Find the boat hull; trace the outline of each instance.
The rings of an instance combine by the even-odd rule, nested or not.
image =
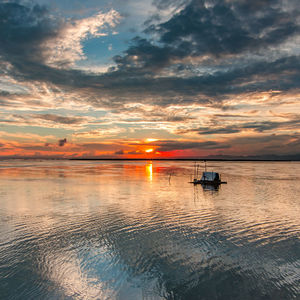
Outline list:
[[[189,183],[197,184],[210,185],[214,185],[227,184],[227,182],[219,181],[215,181],[199,180],[195,180]]]

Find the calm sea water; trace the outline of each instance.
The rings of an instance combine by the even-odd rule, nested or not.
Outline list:
[[[123,161],[2,161],[0,165],[0,299],[118,299],[122,300],[147,299],[265,299],[300,299],[300,162],[210,162],[209,168],[220,172],[228,183],[217,190],[188,183],[193,170],[193,162]]]

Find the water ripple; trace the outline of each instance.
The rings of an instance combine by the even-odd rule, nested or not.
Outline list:
[[[300,191],[299,178],[292,175],[300,171],[300,163],[291,168],[289,163],[270,164],[266,163],[227,163],[214,162],[212,167],[219,170],[229,183],[218,190],[203,190],[201,186],[191,186],[188,182],[193,166],[178,162],[157,162],[153,163],[135,162],[62,162],[60,166],[55,162],[44,162],[32,163],[19,161],[19,166],[6,162],[0,168],[0,290],[2,299],[170,299],[298,299],[300,292],[300,205],[299,201]],[[174,174],[169,181],[169,172]]]

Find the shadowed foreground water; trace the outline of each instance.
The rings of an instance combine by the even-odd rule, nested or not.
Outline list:
[[[91,161],[18,161],[1,161],[0,174],[0,299],[152,299],[273,299],[300,299],[300,163],[287,162],[211,162],[208,168],[221,172],[223,180],[229,182],[218,190],[188,184],[193,168],[193,162]]]

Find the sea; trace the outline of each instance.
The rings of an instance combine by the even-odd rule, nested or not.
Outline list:
[[[194,166],[194,161],[86,161],[64,160],[1,160],[0,165],[0,299],[40,300],[50,299],[153,300],[160,299],[181,300],[206,299],[271,300],[300,299],[300,162],[262,162],[212,161],[207,163],[207,170],[219,172],[226,183],[218,187],[191,184]],[[201,171],[205,166],[199,161]]]

